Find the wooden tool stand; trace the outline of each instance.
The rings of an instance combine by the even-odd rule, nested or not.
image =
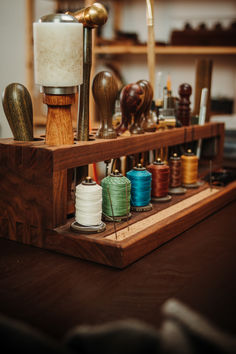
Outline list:
[[[71,215],[74,209],[73,201],[70,194],[71,172],[75,167],[159,148],[165,146],[172,146],[200,139],[216,137],[217,141],[217,154],[213,161],[213,169],[219,169],[221,165],[223,151],[224,131],[224,123],[208,123],[203,126],[192,126],[128,137],[121,137],[109,140],[101,139],[85,142],[76,142],[72,145],[55,147],[46,145],[43,139],[30,142],[21,142],[10,139],[0,139],[0,236],[15,241],[119,268],[125,267],[177,235],[234,199],[236,195],[236,183],[234,182],[224,187],[211,189],[206,184],[181,196],[173,196],[171,202],[162,204],[153,204],[153,210],[146,212],[133,212],[128,226],[126,221],[116,224],[117,234],[114,233],[113,223],[107,222],[107,230],[99,234],[84,235],[76,233],[70,230],[70,226],[74,219]]]

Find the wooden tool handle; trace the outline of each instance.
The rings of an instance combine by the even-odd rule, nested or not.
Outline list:
[[[71,108],[71,104],[74,103],[75,98],[75,94],[67,95],[49,95],[45,94],[43,98],[43,102],[48,105],[48,109],[46,129],[46,144],[51,145],[69,145],[74,143],[74,136],[72,124]]]
[[[112,124],[112,118],[115,101],[117,97],[118,90],[118,86],[116,81],[114,77],[110,72],[106,71],[102,71],[96,75],[93,81],[92,90],[95,102],[97,106],[99,112],[100,122],[100,127],[97,133],[97,137],[107,139],[116,138],[117,134]]]
[[[131,125],[129,129],[131,134],[140,134],[144,133],[144,129],[142,127],[142,122],[144,109],[146,106],[146,94],[142,87],[139,84],[135,83],[137,84],[133,84],[132,88],[135,92],[134,97],[136,96],[136,101],[137,103],[135,107],[132,106],[132,109],[134,109],[132,113],[133,113],[134,120],[132,125]],[[131,89],[131,93],[130,98],[132,97],[133,99],[133,94]],[[131,107],[129,103],[129,98],[128,101],[128,107]]]
[[[120,99],[120,103],[122,115],[122,120],[121,125],[117,128],[117,132],[119,133],[124,131],[129,128],[131,134],[136,134],[135,131],[139,130],[138,123],[137,115],[138,115],[144,100],[144,92],[142,88],[136,83],[125,85],[121,92]],[[136,117],[135,123],[135,127],[133,123],[131,127],[129,127],[129,126],[131,122],[132,118],[132,117]]]
[[[144,131],[151,132],[156,130],[156,123],[153,121],[152,116],[151,114],[150,116],[150,111],[153,98],[153,90],[152,86],[150,82],[146,80],[139,80],[137,83],[142,87],[145,93],[145,98],[144,100],[145,102],[143,106],[143,113],[144,117],[143,126]]]
[[[5,88],[2,98],[2,102],[5,114],[13,134],[15,140],[24,141],[29,141],[33,140],[33,111],[31,98],[29,93],[27,89],[22,84],[16,83],[12,83]]]
[[[178,90],[180,97],[179,104],[177,112],[177,117],[180,122],[185,126],[191,125],[190,124],[191,113],[190,110],[190,97],[192,93],[192,89],[191,85],[187,84],[188,83],[184,83],[179,86],[179,90]]]

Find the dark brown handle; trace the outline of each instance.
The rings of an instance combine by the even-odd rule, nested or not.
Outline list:
[[[92,90],[95,102],[97,106],[99,114],[100,120],[100,127],[97,133],[97,137],[100,138],[109,139],[116,138],[117,136],[116,132],[112,124],[112,118],[115,101],[117,97],[118,90],[118,86],[116,81],[114,77],[110,72],[106,71],[102,71],[96,75],[93,81]]]
[[[137,114],[139,114],[139,110],[140,110],[143,103],[144,97],[144,92],[142,88],[136,83],[132,83],[123,87],[120,97],[120,104],[122,115],[122,120],[120,125],[117,129],[117,133],[120,134],[124,133],[127,129],[131,130],[131,128],[134,124],[130,127],[131,122],[132,118],[136,117],[136,121],[135,123],[137,126]],[[134,128],[133,130],[134,132],[135,128],[135,127]]]
[[[12,83],[5,88],[2,98],[2,102],[5,114],[13,134],[15,140],[24,141],[33,141],[33,111],[31,97],[28,90],[22,84],[16,83]]]
[[[152,118],[152,116],[150,113],[151,106],[153,98],[153,90],[152,86],[150,82],[146,80],[139,80],[137,83],[142,87],[145,93],[145,96],[143,108],[143,113],[144,117],[143,126],[144,131],[148,132],[152,132],[156,130],[156,124]]]
[[[126,97],[126,103],[127,107],[126,107],[128,114],[129,115],[133,116],[133,122],[129,129],[130,133],[133,134],[140,134],[144,133],[144,130],[141,125],[143,116],[143,111],[145,103],[145,92],[139,84],[135,83],[136,84],[131,84],[131,86],[128,94]]]
[[[190,97],[192,93],[192,89],[191,85],[187,84],[188,83],[184,83],[179,86],[179,90],[178,91],[180,96],[177,113],[177,117],[180,122],[185,126],[191,125],[190,124],[190,118],[191,114],[190,105]]]

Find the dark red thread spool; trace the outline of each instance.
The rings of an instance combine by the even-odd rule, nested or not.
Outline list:
[[[168,195],[169,179],[170,174],[170,170],[169,166],[164,164],[161,160],[162,159],[157,159],[153,164],[148,166],[147,170],[152,173],[152,197],[159,198],[160,198],[164,197]]]
[[[170,186],[171,188],[175,188],[181,186],[182,182],[181,177],[181,158],[175,153],[174,153],[169,162],[170,172]]]

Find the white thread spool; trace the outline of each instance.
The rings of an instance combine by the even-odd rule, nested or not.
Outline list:
[[[102,187],[93,182],[91,178],[87,177],[85,182],[83,182],[76,187],[76,203],[75,207],[76,211],[75,216],[75,221],[79,224],[85,226],[94,226],[99,225],[103,222],[101,221],[102,215]]]

